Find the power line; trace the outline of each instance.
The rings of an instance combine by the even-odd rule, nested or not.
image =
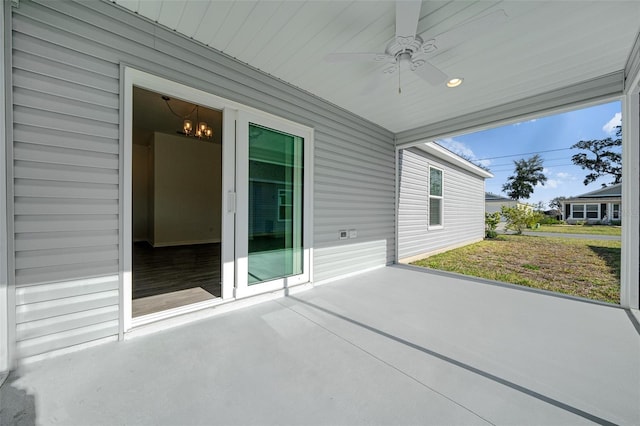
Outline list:
[[[545,163],[549,161],[558,161],[563,160],[563,161],[567,160],[567,157],[560,157],[556,158],[544,159],[543,160]],[[513,164],[511,163],[504,163],[502,164],[494,164],[496,165],[490,164],[489,167],[498,167],[509,166],[513,166]]]
[[[569,147],[567,148],[556,149],[540,151],[524,153],[510,155],[491,157],[489,157],[477,159],[475,161],[489,160],[493,159],[506,158],[519,156],[524,155],[529,155],[542,153],[553,152],[568,150],[572,149],[574,148]]]
[[[554,168],[570,166],[576,164],[570,163],[566,163],[568,164],[561,164],[549,166],[545,166],[544,168],[548,169],[552,169]],[[512,168],[506,169],[501,169],[497,170],[493,169],[490,168],[491,172],[501,172],[510,171],[514,170]]]

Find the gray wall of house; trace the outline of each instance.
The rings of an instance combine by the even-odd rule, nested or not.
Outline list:
[[[492,213],[501,212],[502,206],[511,207],[516,207],[517,205],[516,201],[509,201],[506,200],[502,201],[493,201],[485,202],[485,213]],[[502,215],[499,221],[504,222],[507,221]]]
[[[416,148],[400,150],[399,167],[398,241],[398,258],[401,260],[442,250],[447,248],[482,239],[484,235],[484,204],[485,190],[484,179],[450,164],[432,158],[426,153]],[[443,221],[444,225],[442,229],[428,229],[429,166],[434,166],[443,170],[443,194],[444,208]]]
[[[38,1],[21,0],[13,12],[13,56],[15,216],[17,351],[20,358],[117,335],[119,328],[119,274],[122,263],[119,257],[120,189],[120,64],[125,64],[315,128],[314,177],[314,278],[315,282],[393,262],[394,256],[394,153],[393,134],[356,116],[106,2]],[[357,239],[338,240],[339,229],[357,229]]]

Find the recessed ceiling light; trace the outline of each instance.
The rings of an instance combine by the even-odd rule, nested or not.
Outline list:
[[[452,78],[446,83],[447,87],[451,88],[456,87],[462,84],[463,83],[463,79],[461,78]]]

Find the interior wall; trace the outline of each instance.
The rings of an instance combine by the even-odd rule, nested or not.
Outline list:
[[[221,144],[197,139],[171,135],[155,132],[152,148],[154,183],[153,198],[153,246],[179,245],[220,242],[221,238]]]

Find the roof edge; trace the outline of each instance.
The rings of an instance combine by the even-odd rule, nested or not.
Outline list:
[[[427,142],[415,147],[440,159],[448,162],[466,170],[476,175],[485,179],[494,177],[493,174],[452,152],[434,142]]]

